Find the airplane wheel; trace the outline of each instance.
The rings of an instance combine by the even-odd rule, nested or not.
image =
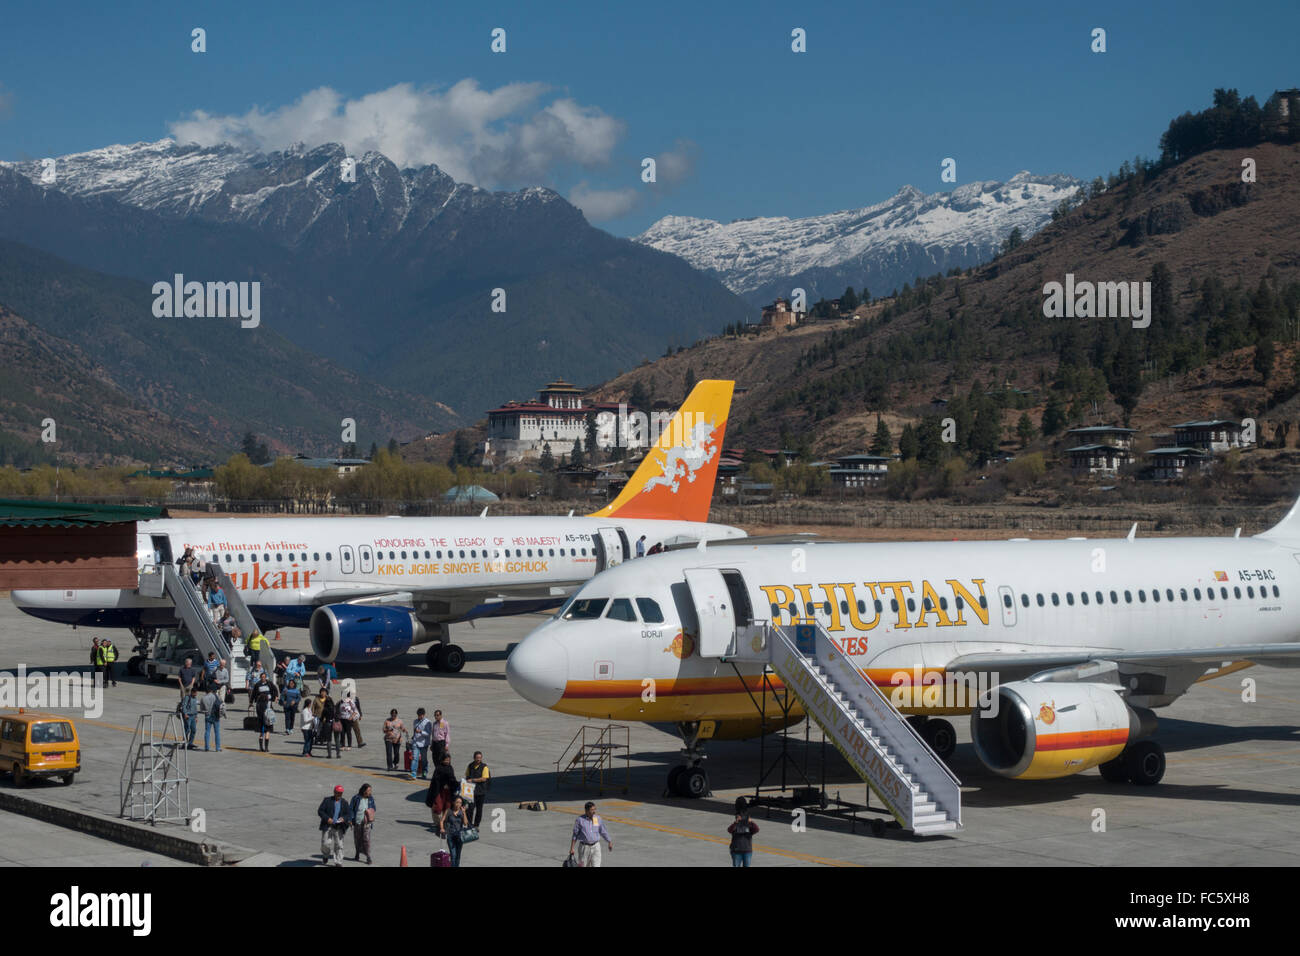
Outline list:
[[[956,751],[956,739],[955,730],[950,722],[940,719],[926,720],[922,733],[926,741],[941,759],[947,760]]]
[[[706,772],[698,767],[684,768],[684,772],[679,778],[678,784],[680,795],[693,799],[697,799],[706,795],[710,791]]]
[[[684,765],[676,765],[668,771],[666,790],[671,795],[680,795],[679,783],[681,776],[687,769]]]
[[[443,646],[435,643],[426,651],[426,663],[430,670],[436,672],[440,670],[440,652]]]
[[[133,656],[126,662],[126,670],[129,675],[137,677],[142,676],[142,658],[138,656]]]
[[[442,671],[454,673],[460,671],[464,666],[466,660],[464,651],[457,645],[449,644],[442,647],[439,657],[439,664]]]
[[[1166,762],[1163,749],[1159,744],[1152,741],[1141,741],[1128,751],[1126,756],[1131,782],[1137,785],[1151,786],[1160,782],[1165,772]]]
[[[1130,774],[1124,756],[1103,763],[1099,765],[1100,774],[1105,781],[1112,783],[1124,783],[1128,781]]]

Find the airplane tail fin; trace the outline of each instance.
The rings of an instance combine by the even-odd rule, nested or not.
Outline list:
[[[1294,541],[1300,544],[1300,498],[1298,498],[1283,518],[1276,525],[1256,536],[1274,539],[1281,539],[1289,541]]]
[[[651,448],[625,487],[613,502],[590,516],[595,517],[683,520],[701,522],[707,521],[735,382],[723,380],[703,380],[698,382],[677,412],[661,429],[657,443]]]

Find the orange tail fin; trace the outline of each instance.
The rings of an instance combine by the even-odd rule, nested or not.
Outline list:
[[[626,486],[613,502],[590,516],[680,520],[705,522],[708,518],[734,385],[730,380],[703,380],[697,383],[678,411],[662,430],[657,443],[651,448]]]

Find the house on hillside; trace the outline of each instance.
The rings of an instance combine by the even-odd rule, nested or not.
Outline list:
[[[1219,452],[1237,448],[1249,447],[1253,442],[1243,441],[1244,428],[1241,422],[1226,420],[1187,421],[1173,426],[1176,445],[1195,448],[1210,452]]]
[[[1119,449],[1131,449],[1136,431],[1135,429],[1111,425],[1097,425],[1068,429],[1066,434],[1086,445],[1092,443],[1110,446]]]
[[[834,466],[829,469],[832,487],[843,489],[860,489],[880,483],[887,475],[892,457],[863,454],[836,456]]]
[[[1204,469],[1210,464],[1210,455],[1198,448],[1183,446],[1157,448],[1145,453],[1151,464],[1142,476],[1151,480],[1175,480]]]
[[[788,300],[779,296],[772,304],[762,309],[761,327],[781,330],[795,326],[806,318],[807,313],[793,311]]]
[[[510,402],[488,412],[488,427],[483,456],[493,459],[497,464],[539,458],[546,445],[556,459],[572,453],[579,439],[587,442],[587,418],[595,418],[594,443],[603,448],[614,447],[628,448],[645,447],[650,429],[644,426],[649,420],[643,413],[624,404],[586,401],[583,390],[566,381],[557,380],[540,389],[536,401]]]
[[[1070,457],[1070,469],[1076,474],[1092,474],[1112,476],[1116,475],[1121,467],[1131,464],[1134,459],[1131,451],[1126,447],[1117,447],[1112,445],[1095,443],[1073,447],[1066,450]]]

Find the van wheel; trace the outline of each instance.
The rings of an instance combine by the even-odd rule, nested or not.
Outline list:
[[[76,774],[71,772],[61,775],[61,779],[64,785],[70,786],[73,782]]]
[[[29,781],[29,777],[25,770],[15,762],[12,767],[13,780],[15,787],[25,787]]]

